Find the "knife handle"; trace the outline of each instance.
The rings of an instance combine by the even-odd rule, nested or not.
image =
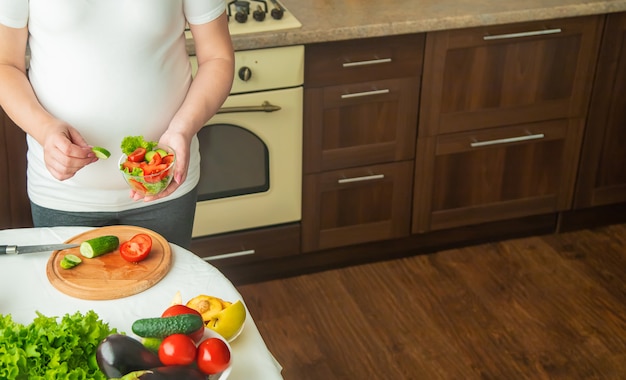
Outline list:
[[[15,245],[0,245],[0,254],[17,254],[17,246]]]

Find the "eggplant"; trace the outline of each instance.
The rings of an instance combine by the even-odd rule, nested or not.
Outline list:
[[[144,370],[162,366],[162,364],[156,354],[144,347],[142,343],[135,339],[125,335],[119,334],[111,334],[99,343],[96,353],[96,357],[97,363],[101,371],[109,378],[119,378],[133,371]]]
[[[118,380],[199,380],[207,380],[207,376],[194,367],[188,366],[164,366],[145,370],[130,372]]]

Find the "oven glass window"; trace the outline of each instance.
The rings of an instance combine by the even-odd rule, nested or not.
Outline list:
[[[198,200],[201,201],[264,192],[269,190],[269,153],[266,145],[258,136],[246,129],[239,126],[228,124],[214,124],[203,127],[198,134],[201,158],[201,168],[200,181],[198,187]]]

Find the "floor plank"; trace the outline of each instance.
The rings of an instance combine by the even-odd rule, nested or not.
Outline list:
[[[238,287],[269,348],[284,368],[285,380],[363,379],[626,379],[626,225],[614,225],[596,229],[511,240],[443,251],[432,254],[345,268]]]

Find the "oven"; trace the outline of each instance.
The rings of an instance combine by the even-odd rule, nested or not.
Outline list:
[[[241,51],[235,51],[235,76],[231,93],[219,111],[198,133],[201,158],[201,170],[193,232],[193,238],[300,221],[301,215],[302,142],[304,46],[282,47]],[[266,22],[280,23],[280,19],[269,17],[265,21],[234,20],[234,12],[242,12],[242,3],[266,3],[236,1],[229,3],[229,21],[231,34],[245,33],[240,29],[253,22],[249,27],[256,28]],[[294,17],[283,12],[282,18],[288,20]],[[190,57],[195,71],[197,66],[194,57]],[[252,13],[254,8],[249,5],[247,9]],[[266,8],[268,13],[274,8]]]

